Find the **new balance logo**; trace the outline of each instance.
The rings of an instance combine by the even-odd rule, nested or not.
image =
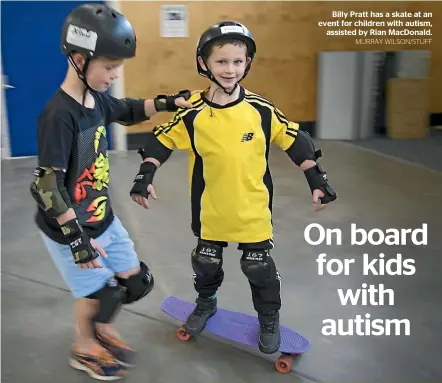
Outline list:
[[[242,137],[241,142],[249,141],[253,139],[254,133],[250,132],[251,133],[244,133]]]

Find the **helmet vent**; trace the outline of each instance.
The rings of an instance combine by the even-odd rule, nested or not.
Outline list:
[[[128,46],[131,44],[131,40],[130,39],[126,39],[125,41],[125,45]]]
[[[114,18],[116,19],[117,17],[117,15],[113,12],[111,13]]]

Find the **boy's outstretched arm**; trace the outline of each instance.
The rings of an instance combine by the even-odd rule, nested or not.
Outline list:
[[[148,196],[151,195],[153,199],[157,198],[153,184],[153,179],[156,171],[170,156],[173,150],[170,149],[163,145],[155,136],[153,132],[148,134],[144,148],[139,149],[138,152],[141,156],[143,160],[139,171],[134,180],[134,184],[130,192],[132,199],[137,203],[145,208],[149,208],[148,200]]]
[[[289,148],[285,150],[288,155],[295,164],[303,171],[310,188],[313,195],[313,202],[314,206],[318,201],[322,204],[327,204],[337,199],[336,193],[334,190],[328,183],[327,175],[323,168],[317,163],[317,159],[322,156],[321,150],[316,150],[312,140],[308,133],[298,129],[296,137],[293,143]]]
[[[167,123],[156,126],[148,135],[143,148],[138,151],[143,159],[140,169],[134,180],[134,184],[130,192],[132,199],[137,203],[145,208],[150,208],[146,200],[150,194],[155,200],[157,197],[154,188],[152,184],[155,172],[170,156],[174,149],[185,150],[191,150],[191,145],[190,138],[186,126],[181,118],[193,109],[179,109],[172,119]]]
[[[315,149],[313,142],[310,136],[307,132],[301,130],[298,124],[288,120],[280,110],[273,106],[272,109],[272,126],[271,141],[275,143],[286,152],[293,162],[303,171],[312,193],[313,197],[313,203],[315,210],[319,210],[325,207],[329,203],[335,200],[337,197],[336,193],[328,183],[326,172],[322,168],[317,162],[317,159],[322,156],[321,151]]]
[[[172,95],[158,95],[153,99],[138,99],[127,97],[119,99],[107,94],[98,94],[98,97],[104,97],[103,103],[105,110],[106,124],[116,122],[125,126],[129,126],[146,121],[159,112],[175,112],[180,108],[190,108],[193,106],[187,101],[195,91],[184,90]]]

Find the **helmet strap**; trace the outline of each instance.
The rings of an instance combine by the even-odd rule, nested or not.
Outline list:
[[[207,72],[210,80],[212,81],[221,88],[224,92],[226,94],[230,96],[233,94],[237,87],[239,83],[239,82],[236,83],[232,90],[229,91],[218,82],[212,73],[211,73],[209,69]]]
[[[209,67],[206,62],[202,56],[200,56],[203,61],[203,62],[207,69],[206,70],[208,78],[221,88],[227,95],[231,96],[234,92],[238,86],[240,82],[244,80],[244,79],[248,73],[251,64],[249,63],[241,79],[236,83],[231,91],[229,91],[225,88],[218,82],[213,74],[210,70]]]
[[[82,105],[84,105],[86,96],[88,90],[92,92],[95,90],[91,88],[88,83],[86,77],[86,73],[90,63],[91,59],[88,57],[85,58],[85,62],[82,71],[73,60],[72,54],[68,54],[68,58],[70,62],[74,68],[77,74],[79,79],[82,81],[86,88],[85,89],[83,95],[83,100]]]
[[[205,59],[201,56],[200,56],[206,68],[207,76],[210,80],[220,87],[227,95],[231,96],[234,92],[235,91],[238,84],[237,82],[231,91],[229,91],[225,88],[218,82],[213,74],[210,70],[208,65]]]

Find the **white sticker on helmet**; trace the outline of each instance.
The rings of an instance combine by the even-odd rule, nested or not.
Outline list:
[[[220,29],[222,34],[229,33],[239,33],[244,34],[244,29],[240,26],[221,26]]]
[[[97,39],[97,33],[93,31],[87,31],[86,29],[70,24],[67,31],[66,42],[68,43],[91,51],[95,51]]]

